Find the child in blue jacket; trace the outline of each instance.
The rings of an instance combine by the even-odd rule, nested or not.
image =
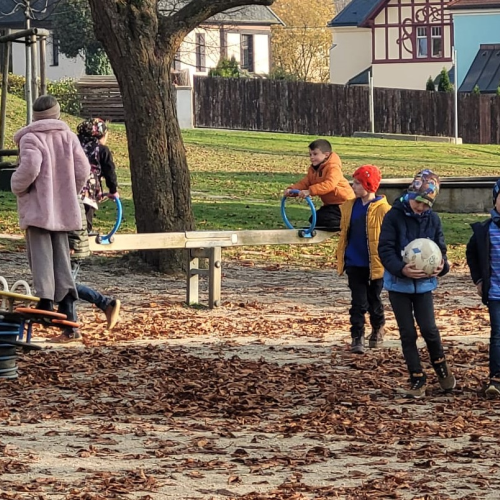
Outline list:
[[[449,270],[446,254],[446,248],[440,218],[431,208],[439,192],[440,182],[439,177],[430,170],[423,170],[416,175],[407,192],[399,199],[395,201],[390,211],[386,214],[382,226],[379,247],[379,255],[385,269],[384,276],[384,288],[388,290],[390,300],[399,329],[403,353],[410,375],[410,388],[405,392],[408,397],[419,398],[425,396],[426,384],[426,376],[423,370],[417,346],[417,337],[416,322],[427,345],[432,365],[438,377],[439,384],[445,392],[454,388],[456,384],[455,378],[446,363],[439,331],[436,325],[432,292],[437,286],[437,276],[444,276]],[[417,238],[430,238],[440,247],[444,259],[434,274],[430,276],[403,261],[402,252],[406,245]]]
[[[473,234],[468,243],[466,251],[466,257],[472,279],[483,302],[489,310],[491,329],[489,355],[489,382],[485,390],[487,396],[500,396],[500,196],[500,180],[497,180],[493,190],[493,208],[490,213],[491,217],[483,222],[477,222],[472,225]]]

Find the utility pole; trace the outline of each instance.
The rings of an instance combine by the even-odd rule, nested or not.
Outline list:
[[[371,69],[370,68],[369,77],[369,107],[370,127],[370,131],[372,134],[375,133],[375,123],[374,100],[374,89],[373,74]]]
[[[7,99],[8,77],[10,56],[11,42],[6,42],[5,45],[3,65],[2,72],[2,92],[0,108],[0,149],[4,148],[5,137],[6,123],[6,109]],[[10,29],[6,29],[5,34],[8,35],[10,34]],[[0,155],[0,161],[4,160]]]
[[[26,36],[25,41],[26,77],[25,80],[25,97],[27,109],[26,114],[26,123],[29,124],[32,120],[32,106],[33,102],[32,81],[32,77],[33,73],[31,44],[32,38],[31,36]],[[29,10],[30,8],[30,0],[24,0],[25,25],[25,29],[28,30],[31,28],[31,22]]]
[[[458,127],[458,81],[459,83],[458,76],[458,70],[457,51],[455,47],[452,47],[452,55],[454,67],[454,134],[455,144],[458,144],[458,134],[459,136]]]

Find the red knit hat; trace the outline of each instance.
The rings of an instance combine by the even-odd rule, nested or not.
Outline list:
[[[371,192],[376,193],[379,187],[381,180],[381,173],[378,167],[371,165],[365,165],[360,167],[354,172],[353,177],[355,179],[360,183],[367,192]]]

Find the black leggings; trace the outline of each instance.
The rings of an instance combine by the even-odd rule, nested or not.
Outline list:
[[[93,227],[93,219],[95,212],[95,208],[89,205],[85,204],[84,207],[85,207],[85,211],[87,226],[87,232],[91,234]]]
[[[419,353],[417,347],[417,331],[415,325],[415,320],[419,328],[420,332],[426,343],[431,362],[434,362],[439,359],[444,357],[440,334],[435,322],[435,318],[432,292],[428,292],[420,294],[408,294],[389,291],[389,297],[399,329],[403,353],[410,374],[422,372],[422,368]]]

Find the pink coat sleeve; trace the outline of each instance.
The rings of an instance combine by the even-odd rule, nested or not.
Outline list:
[[[78,140],[75,135],[73,142],[73,153],[75,173],[75,181],[78,194],[84,186],[90,174],[90,164],[87,157],[84,152]]]
[[[39,175],[42,162],[42,154],[39,147],[38,140],[34,135],[28,134],[21,138],[19,145],[20,153],[18,166],[11,178],[11,189],[14,194],[18,196],[27,192],[30,187]]]

